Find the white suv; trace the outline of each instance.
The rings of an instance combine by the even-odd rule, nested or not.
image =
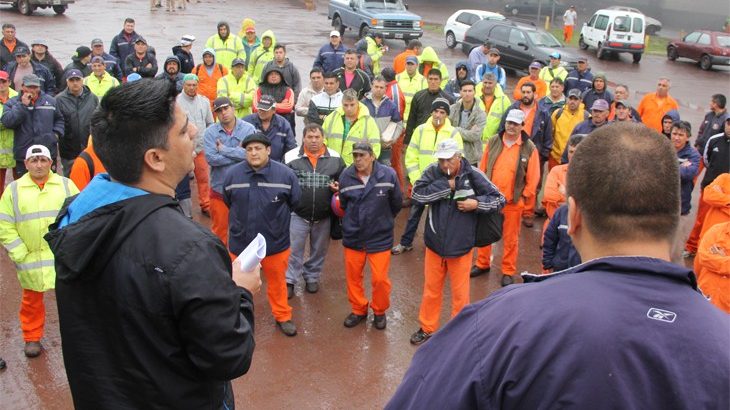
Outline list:
[[[645,18],[643,14],[629,11],[612,9],[603,9],[597,11],[588,22],[583,25],[579,39],[579,47],[584,50],[594,46],[597,50],[597,57],[602,60],[609,53],[617,53],[624,52],[632,54],[634,63],[638,63],[641,59],[644,49],[645,25]]]
[[[444,26],[444,34],[447,47],[451,48],[455,48],[459,43],[463,42],[466,31],[476,22],[482,20],[503,20],[507,19],[501,14],[487,11],[466,9],[457,11],[450,16]]]

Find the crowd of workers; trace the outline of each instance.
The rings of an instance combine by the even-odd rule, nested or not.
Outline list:
[[[730,122],[724,94],[711,95],[710,109],[691,143],[693,125],[679,118],[679,105],[670,95],[671,80],[663,76],[635,108],[629,101],[629,87],[620,83],[610,90],[606,74],[591,72],[588,59],[581,56],[575,68],[566,69],[558,52],[550,55],[550,63],[532,62],[509,94],[504,70],[499,64],[501,51],[487,43],[472,50],[467,61],[457,63],[453,75],[432,48],[414,39],[390,66],[381,59],[388,50],[380,33],[366,37],[348,49],[335,29],[314,59],[307,86],[271,30],[260,32],[252,19],[245,19],[237,36],[224,21],[206,42],[197,65],[192,49],[197,39],[183,34],[158,73],[157,53],[135,29],[135,20],[126,18],[122,31],[112,39],[108,53],[101,38],[79,47],[65,69],[49,52],[46,40],[33,40],[29,45],[16,38],[13,24],[4,23],[0,54],[0,172],[3,194],[0,203],[0,239],[15,265],[23,293],[20,314],[26,357],[41,355],[45,315],[43,293],[57,286],[60,320],[77,321],[80,310],[62,303],[82,294],[77,276],[102,267],[89,265],[90,249],[103,254],[102,261],[116,258],[100,245],[84,248],[73,238],[91,239],[74,227],[116,201],[144,197],[146,190],[135,185],[141,170],[113,159],[111,123],[95,113],[113,111],[124,95],[121,85],[139,82],[136,92],[151,88],[165,95],[164,84],[170,87],[174,105],[186,119],[181,134],[190,134],[194,169],[186,171],[187,144],[145,160],[153,169],[155,161],[190,177],[164,180],[187,218],[192,218],[191,182],[194,176],[201,213],[210,217],[212,233],[222,242],[204,253],[226,250],[232,261],[260,233],[266,240],[267,254],[260,264],[267,284],[267,297],[278,328],[288,337],[298,334],[289,302],[301,280],[306,293],[317,293],[330,240],[343,240],[347,296],[352,309],[343,321],[349,329],[365,321],[371,309],[375,329],[386,329],[390,297],[390,257],[411,251],[424,212],[425,280],[417,328],[409,342],[419,346],[438,331],[445,279],[450,279],[452,319],[469,303],[469,278],[489,273],[493,262],[491,245],[502,237],[501,286],[514,284],[520,246],[541,246],[543,276],[580,265],[583,259],[571,240],[571,210],[568,206],[569,164],[586,135],[617,123],[638,123],[669,138],[678,160],[681,205],[676,216],[690,214],[694,184],[703,171],[696,223],[685,247],[684,257],[694,257],[698,284],[710,302],[730,314]],[[68,363],[83,354],[64,344],[64,354],[72,388],[83,389],[83,365]],[[542,243],[519,245],[520,227],[532,227],[544,215]],[[159,125],[159,119],[140,109],[139,124],[118,126],[152,139],[144,120]],[[409,209],[406,228],[396,242],[393,221],[403,207]],[[496,225],[500,234],[490,240],[479,239],[488,224]],[[363,282],[366,262],[370,267],[372,294],[368,299]],[[613,186],[609,182],[592,185],[597,197],[604,197]],[[11,170],[13,181],[5,188],[6,170]],[[160,199],[154,207],[170,207],[170,201]],[[61,327],[64,340],[77,338]],[[539,276],[525,275],[525,281],[542,281]],[[145,215],[129,214],[129,224]],[[656,223],[652,215],[645,215],[647,224]],[[305,126],[297,133],[297,116]],[[144,228],[151,237],[163,235]]]

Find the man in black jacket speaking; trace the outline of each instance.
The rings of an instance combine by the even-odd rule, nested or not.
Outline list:
[[[174,83],[142,79],[110,90],[91,119],[94,149],[109,173],[96,176],[83,192],[65,205],[46,237],[54,253],[57,273],[57,299],[64,360],[75,409],[127,408],[234,408],[230,381],[248,371],[254,351],[252,294],[259,290],[261,283],[258,270],[243,273],[237,263],[232,268],[229,254],[219,239],[208,230],[190,221],[183,213],[174,197],[177,184],[193,170],[194,140],[198,131],[176,103]]]

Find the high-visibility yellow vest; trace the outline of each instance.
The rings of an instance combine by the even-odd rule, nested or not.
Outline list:
[[[442,141],[451,138],[456,140],[459,149],[463,151],[463,140],[457,129],[452,126],[450,121],[447,117],[444,124],[437,132],[432,123],[431,116],[426,122],[415,129],[405,154],[405,163],[406,171],[409,180],[412,184],[419,179],[423,171],[431,164],[436,161],[435,154],[437,144]]]
[[[107,72],[106,71],[101,79],[100,79],[93,73],[83,79],[83,84],[89,87],[90,91],[98,97],[99,101],[101,101],[102,97],[112,88],[120,85],[119,81],[114,77]]]
[[[210,48],[214,50],[216,63],[221,64],[225,67],[230,69],[233,59],[238,58],[246,59],[246,54],[240,38],[234,34],[230,34],[225,41],[221,40],[220,35],[216,34],[210,37],[209,37],[205,45],[205,48]]]
[[[253,96],[256,90],[256,85],[252,78],[245,72],[240,79],[236,79],[232,72],[217,81],[217,97],[227,97],[231,100],[236,112],[236,117],[241,118],[252,113],[252,106]]]
[[[323,126],[327,147],[339,153],[347,166],[353,164],[352,149],[352,145],[356,142],[367,142],[371,144],[376,158],[380,155],[380,133],[378,125],[375,121],[369,114],[368,108],[360,102],[357,120],[352,125],[347,135],[344,135],[344,111],[341,106],[324,118]]]
[[[487,115],[487,121],[482,134],[482,140],[486,141],[493,136],[497,134],[502,117],[505,111],[508,110],[512,103],[507,95],[505,95],[500,85],[496,84],[494,92],[494,100]],[[475,96],[481,108],[486,111],[482,98],[483,94],[481,85],[477,85]]]
[[[427,88],[427,82],[425,77],[417,72],[411,78],[406,71],[404,71],[396,76],[396,80],[405,98],[405,106],[403,116],[404,124],[408,120],[412,100],[415,94],[419,91]]]
[[[15,264],[21,288],[41,292],[55,288],[55,275],[54,256],[43,236],[48,232],[48,228],[55,220],[66,198],[78,194],[79,191],[71,180],[51,172],[42,190],[30,177],[28,173],[8,186],[0,199],[0,241],[8,252],[10,258]]]
[[[16,163],[13,152],[14,144],[14,130],[7,128],[0,123],[0,168],[11,168],[15,167]],[[9,98],[15,97],[18,93],[13,89],[9,88]],[[4,108],[4,104],[0,104],[0,117],[2,116]]]

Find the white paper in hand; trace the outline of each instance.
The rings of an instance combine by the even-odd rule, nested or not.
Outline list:
[[[248,272],[254,270],[256,267],[266,255],[266,242],[264,237],[259,232],[256,237],[252,241],[241,253],[234,262],[239,264],[239,266],[243,272]]]

